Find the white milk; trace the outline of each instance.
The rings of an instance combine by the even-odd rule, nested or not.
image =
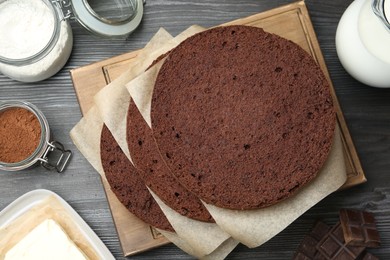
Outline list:
[[[336,45],[337,53],[342,64],[349,74],[361,82],[370,86],[385,88],[390,87],[390,31],[386,29],[385,25],[374,13],[371,7],[371,0],[355,0],[347,9],[340,20],[336,34]],[[385,1],[385,12],[390,13],[390,0]]]

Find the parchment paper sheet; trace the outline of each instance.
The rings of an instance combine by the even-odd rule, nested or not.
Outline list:
[[[204,29],[198,26],[192,26],[174,38],[167,33],[164,29],[160,29],[156,34],[140,53],[136,58],[136,60],[132,66],[124,73],[120,77],[109,84],[97,93],[94,98],[95,104],[98,108],[101,116],[104,122],[128,158],[132,161],[130,157],[126,140],[126,118],[130,97],[124,86],[127,83],[137,76],[142,73],[161,55],[165,53],[188,37]]]
[[[155,194],[149,189],[149,190],[163,211],[166,216],[178,235],[184,239],[190,244],[194,251],[196,256],[204,256],[210,254],[224,242],[230,238],[230,235],[223,231],[214,223],[207,223],[190,219],[181,215],[169,207]]]
[[[340,134],[340,130],[336,126],[336,132],[331,151],[327,161],[318,176],[308,185],[303,188],[295,196],[269,207],[263,209],[242,211],[224,209],[204,203],[206,207],[214,218],[219,226],[239,241],[249,247],[256,247],[264,243],[284,229],[296,219],[305,212],[328,195],[335,191],[343,185],[347,178]]]
[[[95,105],[99,110],[101,117],[127,157],[131,160],[126,141],[126,116],[130,98],[129,93],[125,90],[124,85],[145,70],[148,65],[142,63],[143,60],[148,60],[149,53],[155,50],[164,43],[174,38],[171,35],[162,28],[161,28],[137,56],[135,64],[129,67],[130,68],[118,78],[113,81],[96,94],[94,98],[95,102]],[[115,99],[115,103],[111,102]]]
[[[130,156],[126,141],[126,118],[130,97],[123,83],[144,71],[154,60],[169,49],[167,46],[175,46],[184,39],[200,30],[199,27],[192,27],[168,42],[168,44],[150,54],[150,50],[157,46],[162,47],[160,40],[155,41],[159,36],[154,37],[148,47],[144,49],[138,57],[138,62],[116,80],[101,90],[95,97],[95,106],[91,108],[85,117],[71,130],[71,136],[75,144],[98,172],[105,178],[100,159],[100,135],[104,117],[106,125],[110,124],[112,133],[123,150],[127,150],[127,155],[130,160]],[[223,231],[215,224],[204,223],[190,219],[179,215],[169,219],[177,234],[170,234],[168,239],[190,254],[200,258],[212,254],[214,257],[226,255],[232,251],[237,243],[231,239],[229,241],[230,235]],[[165,39],[169,38],[164,31],[161,38]],[[201,236],[194,236],[194,232],[203,234]]]
[[[25,236],[46,219],[51,219],[57,222],[62,228],[68,236],[83,252],[89,259],[98,259],[97,253],[93,250],[92,246],[88,241],[83,234],[72,220],[72,217],[68,214],[66,210],[56,198],[50,195],[49,197],[36,205],[19,217],[13,221],[5,228],[0,230],[0,259],[3,259],[6,253]]]
[[[191,248],[189,247],[190,245],[186,243],[182,244],[181,245],[179,241],[175,241],[175,238],[176,239],[175,237],[171,237],[172,233],[160,230],[160,231],[168,240],[173,241],[174,240],[176,245],[184,251],[193,256],[194,256],[199,259],[206,260],[220,260],[225,259],[232,250],[237,246],[239,242],[232,238],[231,237],[223,242],[222,244],[211,253],[210,254],[205,256],[197,255],[195,251]]]
[[[236,211],[228,210],[205,204],[209,211],[220,227],[228,233],[235,239],[249,247],[255,247],[261,245],[281,231],[311,207],[317,203],[322,199],[339,188],[347,179],[345,165],[340,136],[339,129],[336,129],[334,143],[331,154],[325,166],[317,178],[311,183],[302,189],[297,195],[274,206],[263,209],[243,211]],[[142,74],[126,85],[127,88],[138,108],[141,112],[146,122],[151,126],[150,111],[152,94],[156,77],[158,73],[159,67],[157,66]]]
[[[93,106],[77,125],[72,129],[70,134],[73,141],[79,150],[91,164],[98,172],[105,181],[106,179],[102,166],[100,156],[100,147],[101,131],[103,126],[103,122],[99,115],[97,108]],[[170,241],[175,244],[184,251],[190,251],[192,254],[192,249],[190,245],[174,233],[157,229],[159,232],[163,232],[165,235],[169,234]]]
[[[176,214],[172,214],[173,211],[168,206],[160,204],[161,200],[154,194],[156,200],[159,204],[165,214],[179,237],[187,241],[193,249],[196,256],[204,256],[210,254],[226,240],[230,238],[230,235],[223,231],[214,223],[207,223],[195,220]],[[95,96],[95,103],[99,110],[101,116],[107,126],[121,147],[123,151],[127,150],[127,157],[131,160],[126,140],[126,123],[128,106],[131,98],[123,83],[114,81],[113,83],[106,86]],[[169,37],[164,36],[161,41],[158,34],[153,38],[148,48],[143,50],[135,65],[127,72],[126,79],[130,80],[145,71],[155,59],[177,45],[183,40],[196,33],[203,30],[199,27],[193,26],[177,36],[163,44],[162,41]],[[162,60],[153,67],[160,67],[163,61]],[[120,77],[125,79],[125,76]]]
[[[81,120],[71,131],[71,138],[80,151],[91,164],[99,173],[103,179],[106,179],[101,163],[100,154],[100,143],[101,131],[103,126],[103,122],[99,115],[97,108],[94,105]],[[183,239],[175,233],[169,232],[162,230],[156,229],[173,243],[187,253],[198,258],[213,259],[222,259],[225,257],[234,249],[238,242],[228,238],[224,240],[216,246],[209,252],[205,254],[205,250],[199,250],[197,245],[195,250],[190,242],[189,244],[186,239]]]

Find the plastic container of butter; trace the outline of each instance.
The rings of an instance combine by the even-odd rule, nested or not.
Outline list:
[[[28,192],[17,199],[10,204],[0,212],[0,244],[0,258],[6,254],[8,250],[39,224],[47,219],[51,219],[57,222],[69,237],[81,250],[89,259],[97,259],[114,260],[115,258],[100,239],[88,225],[70,205],[63,199],[55,193],[51,191],[43,189],[39,189]]]

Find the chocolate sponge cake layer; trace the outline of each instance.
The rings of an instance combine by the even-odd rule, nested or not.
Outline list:
[[[173,232],[174,230],[168,221],[166,217],[146,187],[144,182],[139,178],[135,168],[127,158],[115,140],[108,128],[104,125],[101,135],[101,159],[106,178],[112,190],[119,200],[126,208],[140,219],[154,227]]]
[[[254,27],[244,26],[229,26],[211,29],[192,36],[183,42],[170,53],[158,74],[153,94],[151,112],[153,134],[162,155],[170,170],[184,186],[206,202],[220,207],[232,209],[255,209],[272,205],[291,196],[316,176],[326,160],[330,150],[335,128],[335,114],[329,85],[320,68],[309,54],[296,44],[288,40]]]
[[[170,172],[159,152],[151,130],[140,113],[134,102],[130,102],[127,117],[127,141],[132,159],[136,167],[141,178],[153,192],[154,192],[171,208],[182,215],[197,220],[207,222],[214,222],[211,216],[200,200],[193,194],[184,188]]]

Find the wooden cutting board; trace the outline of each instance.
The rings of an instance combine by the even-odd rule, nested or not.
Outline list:
[[[321,67],[331,84],[331,81],[304,1],[294,3],[230,22],[223,25],[231,25],[235,24],[261,27],[266,31],[277,34],[298,44],[309,53],[310,53]],[[135,61],[138,51],[134,51],[82,67],[71,70],[71,75],[82,113],[85,114],[93,104],[93,96],[102,88],[123,73],[131,63]],[[117,199],[110,189],[108,183],[103,182],[124,254],[126,256],[135,254],[169,242],[155,230],[138,219],[126,210],[126,209]],[[341,130],[344,152],[346,160],[347,173],[348,179],[342,188],[347,188],[365,182],[366,180],[363,170],[344,118],[332,84],[331,85],[331,90],[337,112],[337,122]]]

